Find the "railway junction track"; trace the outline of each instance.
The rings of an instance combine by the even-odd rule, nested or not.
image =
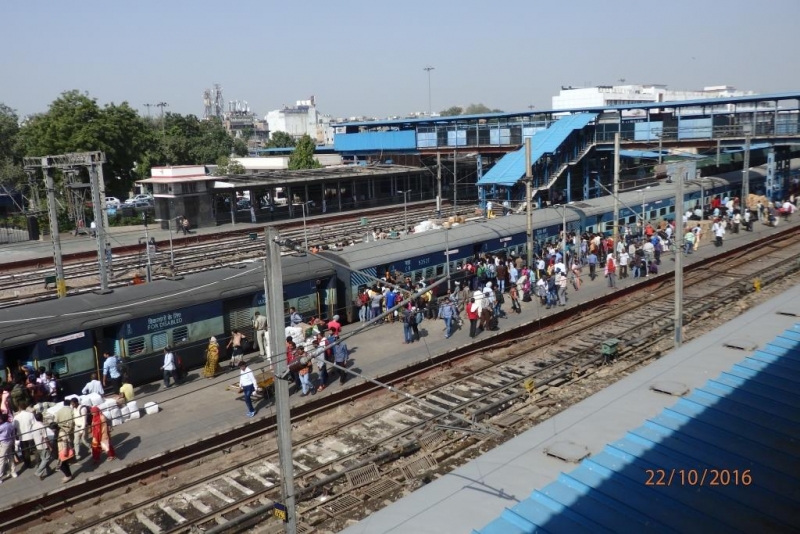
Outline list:
[[[174,264],[171,259],[169,242],[157,242],[156,253],[151,256],[152,279],[167,278],[222,267],[263,256],[264,244],[257,236],[263,232],[257,228],[249,227],[245,229],[215,234],[194,234],[189,237],[173,239]],[[365,235],[374,226],[387,229],[403,225],[407,219],[411,225],[436,215],[429,205],[409,209],[407,214],[396,214],[397,208],[372,212],[369,227],[362,226],[360,219],[353,219],[351,215],[311,220],[304,231],[302,222],[294,220],[277,225],[285,237],[301,242],[307,234],[310,246],[333,246],[362,241]],[[0,278],[0,309],[56,297],[53,290],[42,289],[44,279],[55,274],[53,267],[41,268],[35,267],[40,260],[8,265]],[[77,294],[95,290],[100,286],[97,277],[97,253],[93,251],[65,256],[65,278],[69,286],[68,294]],[[142,244],[116,248],[109,283],[110,288],[125,286],[137,272],[144,278],[143,268],[147,265],[146,247]],[[458,210],[458,215],[464,216],[474,212],[474,207],[465,207]]]
[[[389,394],[367,382],[293,409],[294,453],[300,532],[335,531],[436,476],[453,468],[561,410],[562,392],[603,375],[608,381],[659,356],[671,346],[673,286],[669,272],[588,303],[459,348],[380,379],[426,401],[423,405]],[[20,530],[44,519],[51,522],[35,526],[41,532],[187,532],[198,529],[208,532],[238,531],[262,521],[279,495],[278,462],[273,438],[274,418],[269,417],[244,427],[238,435],[215,436],[207,441],[113,473],[2,512],[0,528]],[[714,259],[688,268],[684,280],[684,318],[688,339],[733,314],[739,314],[747,303],[742,300],[763,294],[756,289],[791,284],[800,269],[798,230],[793,228],[724,253]],[[601,346],[607,338],[619,339],[619,351],[614,362],[607,362]],[[78,508],[79,502],[103,503],[104,514]],[[142,477],[148,477],[147,496],[140,495]],[[369,402],[354,404],[355,399],[369,396]],[[475,422],[477,426],[463,425],[463,417]]]

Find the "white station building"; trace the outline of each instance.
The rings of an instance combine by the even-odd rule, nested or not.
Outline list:
[[[755,95],[754,91],[740,91],[731,86],[709,86],[702,89],[693,91],[668,89],[666,85],[652,84],[648,85],[626,85],[582,87],[562,86],[559,95],[552,97],[552,109],[557,110],[596,107],[601,108],[619,105],[662,102],[712,99]],[[732,104],[721,104],[712,108],[706,107],[706,112],[734,112]],[[767,110],[772,109],[772,104],[764,102],[758,110]],[[752,104],[741,105],[737,105],[737,111],[742,111]]]

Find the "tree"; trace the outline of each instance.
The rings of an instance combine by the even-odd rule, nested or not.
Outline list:
[[[453,106],[449,108],[440,112],[440,116],[457,116],[462,114],[463,110],[461,107],[457,106]]]
[[[316,146],[314,142],[310,136],[306,134],[297,142],[295,149],[290,156],[288,164],[288,168],[291,170],[310,169],[321,168],[321,164],[314,158],[314,153]]]
[[[490,108],[481,103],[476,104],[471,104],[465,109],[464,114],[468,115],[491,113],[492,111]]]
[[[229,156],[223,156],[217,159],[217,168],[214,175],[218,176],[237,175],[245,174],[246,170],[240,162],[231,160]]]
[[[151,129],[125,101],[119,105],[111,103],[102,108],[87,94],[75,90],[62,93],[50,106],[47,112],[33,117],[20,129],[18,146],[22,154],[29,156],[38,156],[100,150],[105,153],[107,162],[105,168],[108,194],[123,194],[129,190],[135,177],[133,170],[134,164],[141,156],[143,151],[151,145],[153,139]]]
[[[296,146],[295,140],[292,136],[285,132],[281,131],[276,131],[271,133],[270,138],[266,146],[268,148],[279,148],[292,147]]]
[[[16,160],[19,156],[16,145],[17,140],[17,136],[19,132],[19,119],[16,113],[13,109],[0,102],[0,160],[9,159]]]
[[[21,164],[21,155],[18,149],[19,120],[15,110],[0,102],[0,184],[16,189],[19,185],[25,181],[25,176]]]

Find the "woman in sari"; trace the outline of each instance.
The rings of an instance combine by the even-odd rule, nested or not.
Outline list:
[[[206,353],[206,363],[203,372],[203,376],[210,379],[220,372],[223,372],[219,364],[219,346],[215,337],[211,337],[209,343]]]
[[[107,455],[107,460],[111,461],[115,459],[115,452],[111,441],[110,428],[107,419],[98,406],[91,407],[92,420],[91,427],[92,439],[91,450],[94,463],[97,464],[100,462],[101,452],[105,451]]]

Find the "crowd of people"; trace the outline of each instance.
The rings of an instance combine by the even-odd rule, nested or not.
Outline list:
[[[51,463],[56,462],[55,468],[63,474],[63,483],[71,482],[73,475],[71,466],[80,461],[86,451],[90,454],[94,463],[99,463],[104,452],[109,461],[116,458],[111,438],[112,424],[100,406],[106,400],[103,396],[113,391],[118,405],[124,405],[134,400],[133,387],[124,372],[124,365],[116,355],[105,352],[102,380],[94,373],[78,395],[65,393],[57,373],[25,365],[14,374],[13,380],[3,386],[0,404],[0,484],[9,477],[16,478],[21,471],[32,470],[41,481],[52,473]]]

